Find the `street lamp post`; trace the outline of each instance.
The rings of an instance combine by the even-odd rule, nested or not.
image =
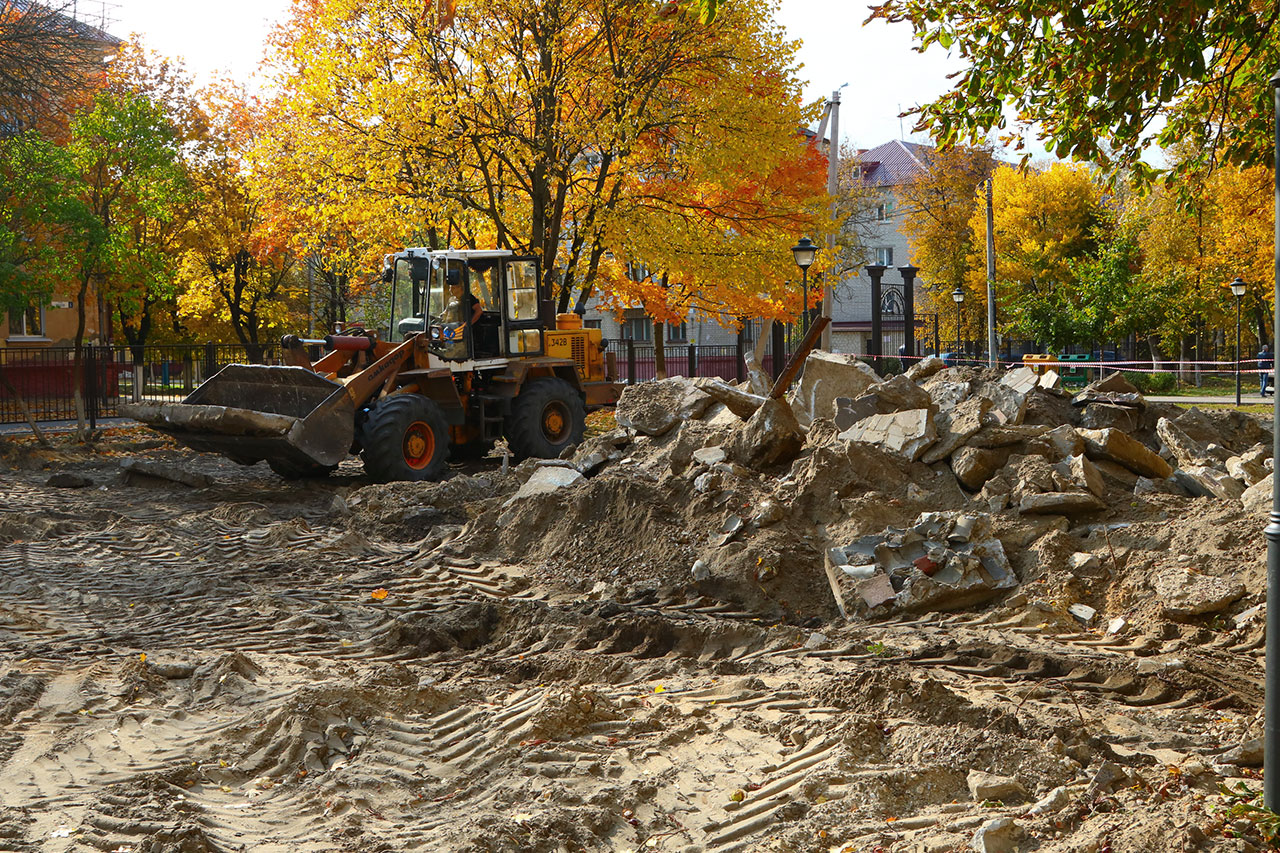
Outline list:
[[[1266,635],[1264,754],[1264,806],[1273,811],[1280,809],[1280,630],[1267,630]],[[1267,625],[1280,627],[1280,464],[1274,466],[1272,478],[1272,507],[1265,533],[1267,545]],[[1280,167],[1274,170],[1273,243],[1275,277],[1273,299],[1273,345],[1280,341],[1280,297],[1280,274]],[[1272,87],[1275,120],[1274,133],[1274,164],[1280,165],[1280,72],[1269,79]],[[1273,457],[1280,459],[1280,404],[1273,406]]]
[[[951,295],[956,305],[956,345],[960,348],[961,324],[961,311],[965,296],[963,289],[959,285],[953,291]]]
[[[809,309],[807,293],[807,270],[814,261],[819,247],[807,237],[802,237],[796,246],[792,247],[793,256],[796,263],[802,270],[802,283],[804,306],[803,330],[807,335],[809,324]]]
[[[1237,276],[1229,285],[1230,289],[1235,301],[1236,316],[1235,341],[1235,377],[1236,405],[1241,406],[1241,373],[1240,350],[1241,304],[1241,299],[1246,290],[1246,284],[1241,277]]]

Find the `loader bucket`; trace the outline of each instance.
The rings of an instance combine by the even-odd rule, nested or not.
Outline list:
[[[344,386],[301,367],[232,364],[219,371],[180,403],[143,403],[121,406],[121,414],[138,420],[196,450],[219,453],[243,465],[266,460],[297,468],[335,465],[349,454],[354,438],[355,407]]]

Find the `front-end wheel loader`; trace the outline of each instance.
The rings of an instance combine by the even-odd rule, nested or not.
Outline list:
[[[384,274],[390,319],[382,329],[349,331],[316,340],[284,336],[282,366],[229,364],[179,403],[143,403],[122,407],[122,412],[198,450],[217,452],[244,465],[266,460],[274,472],[290,479],[325,475],[352,453],[359,453],[368,474],[377,481],[438,479],[446,470],[450,457],[481,455],[504,437],[515,457],[556,457],[583,438],[587,410],[616,402],[622,388],[605,372],[604,345],[599,329],[584,329],[577,315],[555,315],[536,259],[499,251],[438,251],[411,249],[387,257]],[[313,362],[307,348],[323,347],[325,351]]]

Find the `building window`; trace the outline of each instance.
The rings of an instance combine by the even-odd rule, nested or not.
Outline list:
[[[879,204],[876,208],[876,216],[875,214],[876,221],[884,221],[888,219],[887,210],[887,204]]]
[[[893,266],[893,247],[882,247],[876,249],[876,264],[884,266]]]
[[[588,319],[584,321],[584,328],[589,329],[602,329],[602,320],[598,319]]]
[[[755,320],[748,320],[743,323],[741,334],[741,339],[744,345],[750,345],[755,342]]]
[[[667,340],[670,342],[686,342],[688,338],[687,322],[682,322],[679,324],[667,324]]]
[[[15,316],[11,314],[11,319],[17,322],[11,322],[11,334],[26,337],[45,337],[44,307],[34,303],[29,303],[21,313]]]
[[[623,330],[623,335],[625,339],[641,342],[648,342],[652,340],[652,321],[647,317],[641,317],[626,320]]]

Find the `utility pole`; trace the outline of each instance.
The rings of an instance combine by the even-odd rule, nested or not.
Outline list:
[[[995,278],[996,274],[996,265],[994,235],[993,194],[994,171],[986,183],[986,244],[987,266],[987,300],[988,358],[989,367],[995,368],[998,364],[996,328]]]
[[[839,123],[840,89],[834,90],[828,105],[830,128],[828,150],[828,177],[827,190],[831,199],[831,206],[833,221],[837,214],[838,169],[839,153]],[[836,236],[833,230],[828,236],[827,242],[828,252],[828,272],[823,278],[821,315],[831,321],[832,315],[832,282],[837,264],[836,251]],[[821,334],[820,350],[831,351],[831,324],[827,323]]]

